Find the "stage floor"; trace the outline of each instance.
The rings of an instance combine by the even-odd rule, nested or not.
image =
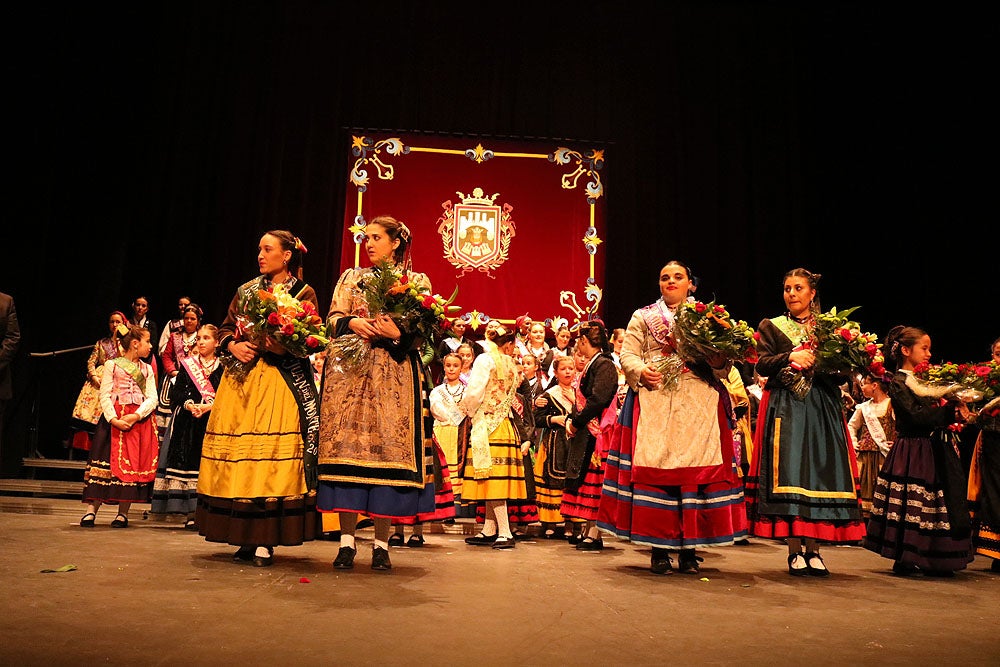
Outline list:
[[[144,665],[542,665],[805,665],[1000,664],[1000,575],[989,571],[991,560],[980,557],[953,579],[899,578],[890,574],[890,562],[858,547],[826,547],[823,554],[833,575],[827,579],[789,577],[782,543],[751,538],[749,545],[705,550],[702,574],[657,576],[648,571],[650,550],[606,538],[604,552],[580,553],[564,542],[530,539],[505,552],[463,544],[473,525],[428,526],[425,548],[391,548],[392,571],[370,570],[371,529],[359,531],[359,552],[353,571],[336,571],[330,566],[340,544],[326,540],[276,550],[274,565],[266,569],[232,563],[233,547],[209,543],[176,521],[142,517],[146,506],[134,505],[128,530],[110,529],[115,508],[103,507],[94,529],[77,526],[85,507],[75,500],[0,497],[0,585],[3,591],[0,624],[0,664],[38,666],[117,664]],[[45,573],[71,564],[76,570]]]

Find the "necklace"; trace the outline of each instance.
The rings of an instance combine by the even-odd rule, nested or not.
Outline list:
[[[812,314],[807,314],[806,316],[801,318],[793,316],[789,311],[787,315],[790,319],[797,323],[802,324],[809,322],[812,318]]]
[[[461,399],[464,394],[465,385],[460,382],[458,384],[457,391],[452,391],[451,387],[447,384],[443,384],[446,391],[456,402]]]
[[[201,355],[198,355],[197,358],[199,365],[209,374],[214,371],[217,366],[219,362],[218,358],[214,357],[206,363]]]
[[[185,356],[189,356],[197,340],[197,331],[187,334],[182,331],[181,336],[183,351]]]

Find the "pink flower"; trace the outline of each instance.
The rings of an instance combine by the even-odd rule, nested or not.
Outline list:
[[[305,340],[306,345],[311,348],[315,348],[319,346],[319,340],[315,336],[309,335]]]
[[[295,332],[294,325],[291,323],[287,323],[282,325],[280,329],[281,333],[288,336],[293,335]]]
[[[281,322],[280,317],[277,312],[270,312],[267,317],[268,324],[274,326],[278,326]]]
[[[705,304],[701,302],[697,302],[695,306],[695,308],[696,312],[701,313],[705,312],[707,308],[706,304]]]

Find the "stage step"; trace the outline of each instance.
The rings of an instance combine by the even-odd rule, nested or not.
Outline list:
[[[72,496],[81,497],[85,482],[71,479],[39,479],[40,471],[49,470],[49,476],[60,477],[59,471],[70,471],[62,474],[62,477],[82,477],[82,471],[86,470],[87,460],[54,459],[37,457],[24,457],[21,463],[26,472],[27,479],[0,479],[0,494],[31,494],[35,496],[54,497]]]
[[[0,479],[0,493],[28,493],[46,496],[81,496],[85,482],[35,479]]]
[[[75,469],[84,470],[87,464],[86,460],[53,459],[45,458],[22,458],[22,465],[29,468],[44,468]]]

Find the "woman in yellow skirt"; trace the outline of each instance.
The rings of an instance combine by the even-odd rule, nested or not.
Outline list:
[[[272,290],[276,285],[287,284],[289,293],[300,301],[318,305],[314,289],[301,280],[301,259],[305,249],[300,240],[285,230],[271,230],[260,238],[258,260],[261,276],[241,285],[231,303],[225,321],[219,328],[219,352],[228,356],[226,369],[218,389],[204,439],[198,485],[197,528],[207,541],[239,546],[232,560],[260,567],[272,565],[274,546],[292,546],[316,539],[319,522],[316,507],[316,461],[319,427],[316,389],[309,360],[288,354],[279,344],[269,338],[261,347],[244,338],[246,321],[239,304],[255,290]]]

